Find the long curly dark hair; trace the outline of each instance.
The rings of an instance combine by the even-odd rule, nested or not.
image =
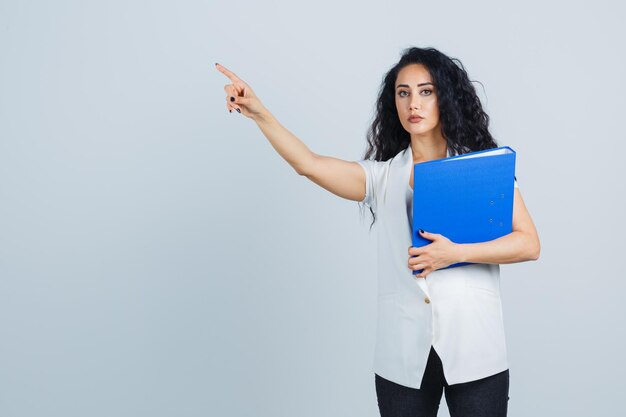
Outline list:
[[[375,117],[367,133],[367,149],[363,158],[378,161],[387,161],[410,145],[410,133],[404,129],[399,119],[395,101],[395,84],[399,71],[409,64],[423,64],[429,72],[437,93],[441,129],[451,156],[463,154],[470,152],[494,148],[498,146],[488,129],[489,117],[485,112],[463,65],[459,59],[451,58],[432,47],[424,48],[412,47],[404,50],[400,59],[387,73],[384,77],[377,100]],[[373,219],[370,230],[376,219],[375,212],[370,208]]]

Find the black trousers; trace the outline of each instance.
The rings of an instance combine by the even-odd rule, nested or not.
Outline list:
[[[491,376],[470,382],[448,385],[444,377],[442,363],[440,358],[432,346],[420,389],[411,388],[394,383],[375,374],[375,382],[378,405],[381,417],[433,417],[437,415],[442,394],[444,387],[446,401],[451,417],[506,417],[507,413],[509,385],[509,369]]]

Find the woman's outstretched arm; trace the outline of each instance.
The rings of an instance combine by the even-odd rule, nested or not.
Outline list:
[[[316,184],[334,194],[343,198],[355,201],[363,201],[365,194],[365,173],[362,167],[356,162],[343,160],[328,156],[319,155],[311,151],[307,146],[280,123],[272,114],[268,111],[255,121],[263,133],[277,152],[294,168],[299,175],[305,176]]]
[[[232,83],[224,86],[227,95],[226,99],[227,109],[232,110],[240,110],[241,114],[255,121],[262,132],[279,155],[289,163],[299,175],[305,176],[315,183],[334,194],[347,199],[357,201],[363,201],[365,194],[365,173],[363,169],[357,162],[340,160],[336,158],[315,154],[298,138],[280,123],[267,108],[265,108],[250,86],[222,65],[216,64],[217,69],[229,78]]]

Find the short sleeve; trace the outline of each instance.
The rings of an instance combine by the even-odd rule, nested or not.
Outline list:
[[[373,181],[374,173],[374,161],[368,160],[355,161],[363,167],[365,174],[365,197],[361,202],[370,207],[374,206],[373,190],[373,186],[374,180]]]

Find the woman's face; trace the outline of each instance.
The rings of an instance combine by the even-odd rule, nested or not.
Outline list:
[[[395,102],[399,118],[402,125],[411,135],[422,135],[435,129],[439,129],[439,111],[436,91],[431,77],[426,67],[421,64],[410,64],[401,69],[397,77],[395,85]],[[409,117],[419,115],[422,119],[414,120],[410,120]]]

